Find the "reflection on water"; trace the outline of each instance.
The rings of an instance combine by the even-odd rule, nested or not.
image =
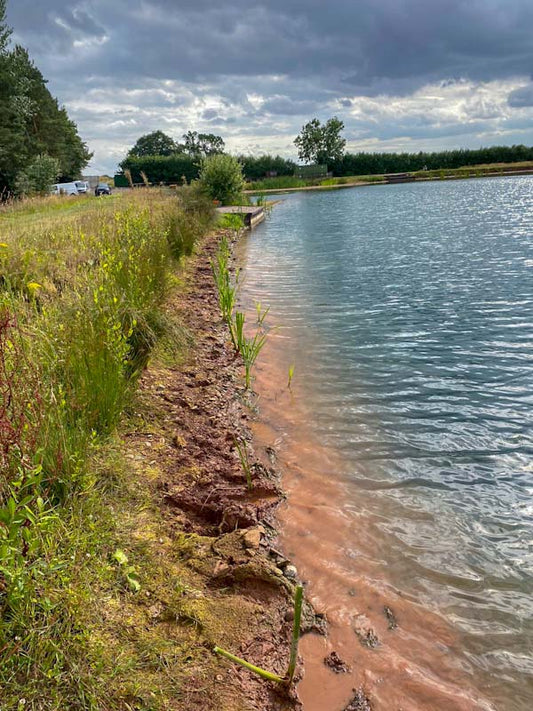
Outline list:
[[[296,364],[295,379],[306,406],[307,423],[319,442],[336,453],[341,463],[330,476],[336,478],[344,499],[336,504],[350,520],[343,546],[348,556],[376,556],[386,582],[399,589],[414,602],[442,615],[460,641],[461,665],[498,709],[524,711],[533,707],[533,655],[531,645],[533,599],[533,466],[532,461],[533,303],[533,179],[517,178],[390,186],[289,196],[276,206],[269,220],[252,233],[247,243],[244,298],[271,305],[271,318],[284,327],[277,333],[277,356]],[[362,551],[361,526],[375,549]]]

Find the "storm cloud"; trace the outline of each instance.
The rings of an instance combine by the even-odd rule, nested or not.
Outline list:
[[[7,17],[14,30],[14,41],[27,46],[55,93],[78,123],[82,135],[96,152],[94,167],[111,169],[140,134],[159,128],[178,138],[188,129],[220,131],[230,149],[251,152],[275,151],[294,156],[293,138],[303,123],[315,115],[323,119],[335,113],[344,120],[350,149],[425,149],[500,143],[532,143],[533,7],[531,0],[402,0],[270,0],[262,3],[231,0],[222,3],[209,0],[72,0],[48,0],[37,8],[34,0],[10,0]]]

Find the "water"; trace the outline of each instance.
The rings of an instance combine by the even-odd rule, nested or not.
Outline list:
[[[533,652],[531,644],[533,600],[533,427],[533,179],[527,177],[380,186],[331,192],[298,193],[282,199],[266,223],[253,232],[247,245],[245,297],[268,304],[296,363],[295,375],[311,415],[308,423],[320,442],[338,452],[345,466],[335,473],[343,482],[342,511],[360,522],[361,514],[372,524],[377,554],[389,580],[415,602],[441,614],[460,640],[462,666],[498,710],[526,711],[533,707]],[[357,555],[357,527],[353,527],[354,538],[347,546]]]

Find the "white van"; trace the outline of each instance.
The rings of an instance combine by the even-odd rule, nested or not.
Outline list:
[[[75,182],[65,183],[55,184],[52,186],[51,193],[55,195],[78,195],[79,193],[78,189]]]
[[[89,183],[86,181],[75,181],[75,184],[79,194],[84,194],[88,192],[89,190]]]

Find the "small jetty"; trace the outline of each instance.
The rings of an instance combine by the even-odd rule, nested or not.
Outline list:
[[[235,214],[243,216],[245,226],[250,229],[254,227],[265,219],[264,207],[252,206],[223,206],[221,207],[217,207],[217,211],[221,214]]]
[[[416,177],[409,173],[393,173],[391,174],[385,174],[383,177],[387,184],[392,184],[410,182],[414,182]]]

